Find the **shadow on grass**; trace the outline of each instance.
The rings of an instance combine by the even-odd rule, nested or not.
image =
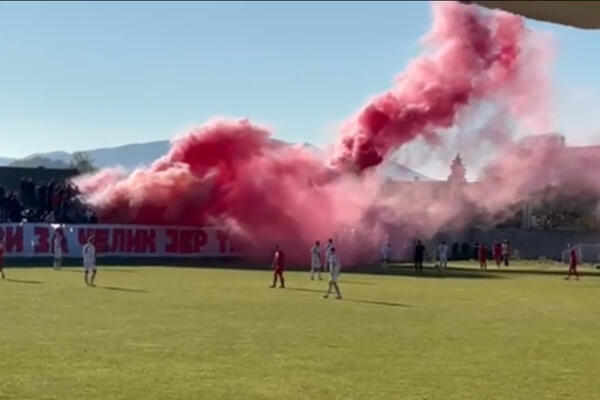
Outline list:
[[[422,271],[416,271],[412,265],[395,264],[385,269],[380,269],[368,272],[370,274],[379,275],[402,276],[421,278],[454,279],[501,279],[507,277],[496,274],[497,270],[480,270],[465,268],[460,268],[450,267],[442,271],[432,266],[426,266]]]
[[[400,303],[383,301],[369,300],[356,299],[348,298],[343,298],[342,302],[343,301],[357,303],[373,305],[377,305],[395,307],[412,307],[409,305]],[[287,290],[302,292],[316,293],[322,295],[326,294],[326,289],[322,290],[311,289],[305,288],[298,288],[288,287]],[[340,285],[342,286],[342,282],[340,282]]]
[[[561,276],[567,276],[567,266],[563,270],[559,267],[550,269],[521,268],[517,269],[509,267],[504,267],[498,268],[494,267],[488,267],[488,272],[496,274],[508,275],[512,274],[519,275],[538,275]],[[581,276],[585,276],[600,277],[600,270],[595,271],[593,270],[586,269],[584,270],[579,270]],[[474,270],[464,267],[452,267],[453,270],[458,271],[472,271]]]
[[[148,291],[141,289],[124,288],[120,287],[106,286],[98,286],[95,288],[101,289],[115,291],[129,292],[136,293],[148,293]]]
[[[323,290],[310,289],[306,288],[300,288],[288,287],[286,288],[287,290],[303,292],[318,293],[324,295],[326,292],[326,288],[325,286]]]
[[[128,273],[132,273],[136,272],[136,271],[124,269],[120,269],[111,267],[105,267],[100,266],[98,269],[99,273],[106,272],[111,272]],[[78,273],[80,274],[84,272],[84,270],[82,266],[81,268],[77,268],[61,269],[56,272],[63,272]]]
[[[366,300],[354,299],[344,298],[343,301],[358,303],[374,305],[379,305],[395,307],[402,307],[407,308],[412,306],[405,304],[393,302],[382,301]]]
[[[28,284],[42,284],[45,282],[33,280],[24,280],[7,278],[5,281],[13,283]]]
[[[373,285],[376,283],[370,282],[351,281],[341,280],[339,280],[339,283],[344,285],[348,284],[353,285]],[[327,283],[328,281],[328,279],[324,279],[323,282]]]
[[[121,269],[108,266],[104,267],[103,266],[99,266],[99,270],[100,268],[104,271],[111,272],[130,273],[135,273],[136,271],[132,269]]]

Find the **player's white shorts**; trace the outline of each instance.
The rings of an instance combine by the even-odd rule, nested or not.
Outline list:
[[[56,252],[55,250],[54,255],[54,259],[59,260],[63,258],[63,256],[62,251]]]
[[[314,269],[318,269],[322,267],[321,260],[317,258],[318,259],[312,259],[311,263],[311,267]]]
[[[96,266],[94,262],[84,262],[84,269],[87,271],[92,271],[96,270]]]
[[[330,272],[330,282],[337,283],[338,279],[340,274],[338,270],[332,269]]]

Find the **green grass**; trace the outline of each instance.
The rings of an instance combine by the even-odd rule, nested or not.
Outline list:
[[[84,288],[80,269],[55,270],[31,268],[7,269],[8,281],[0,281],[0,399],[120,400],[210,399],[420,399],[441,400],[458,399],[588,400],[600,398],[600,278],[589,276],[578,282],[564,282],[557,267],[536,263],[527,265],[528,273],[511,272],[485,273],[464,266],[439,279],[431,270],[422,277],[410,276],[409,270],[393,269],[399,276],[343,274],[340,285],[346,299],[341,301],[321,299],[326,282],[310,282],[306,273],[287,272],[289,290],[269,289],[270,272],[212,269],[107,267],[100,270],[97,289]]]

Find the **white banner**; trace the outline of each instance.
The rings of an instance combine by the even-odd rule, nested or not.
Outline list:
[[[90,236],[94,236],[94,242],[98,256],[119,257],[188,257],[192,258],[207,257],[232,257],[239,256],[241,252],[239,246],[235,246],[227,231],[213,227],[176,227],[133,225],[107,225],[103,224],[87,225],[21,223],[23,224],[0,224],[0,239],[4,243],[5,257],[16,257],[25,258],[53,256],[52,242],[58,231],[62,238],[63,257],[76,258],[82,257],[82,248]]]

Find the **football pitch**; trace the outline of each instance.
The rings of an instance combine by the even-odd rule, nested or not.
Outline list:
[[[101,267],[96,288],[84,287],[81,269],[7,268],[8,281],[0,281],[0,399],[103,399],[208,399],[427,399],[434,400],[497,399],[600,399],[600,276],[585,276],[580,282],[563,280],[564,267],[541,264],[521,264],[510,272],[481,272],[465,264],[449,271],[443,279],[430,270],[417,277],[408,269],[394,268],[389,275],[343,274],[339,280],[344,300],[323,300],[326,281],[310,281],[306,272],[286,272],[288,289],[268,289],[272,275],[267,271],[157,267]]]

